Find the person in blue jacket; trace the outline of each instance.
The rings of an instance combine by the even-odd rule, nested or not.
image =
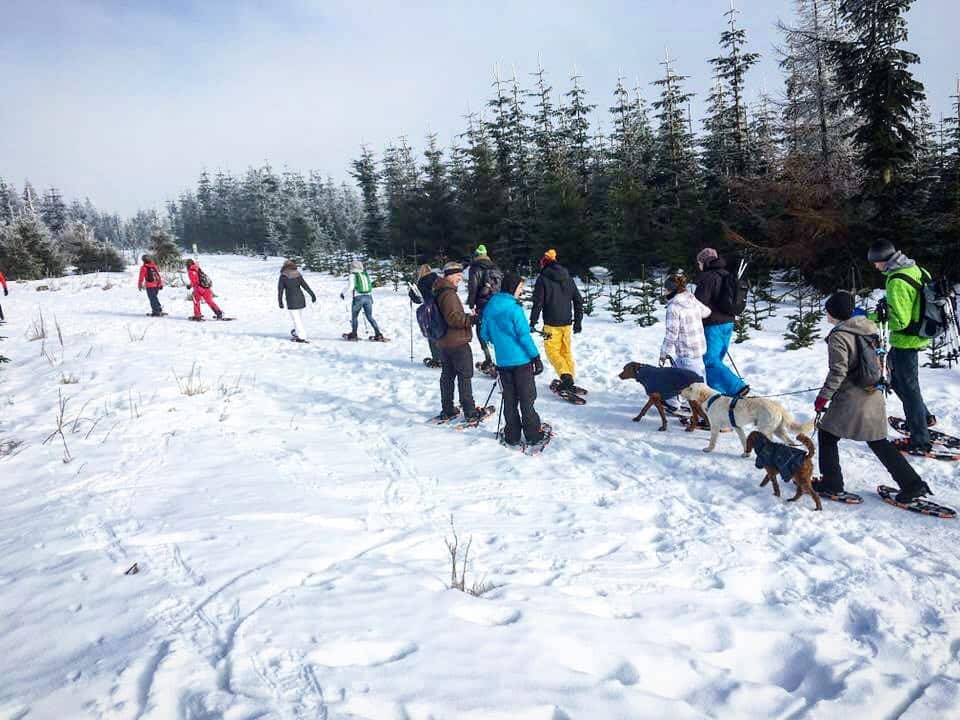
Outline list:
[[[528,444],[540,443],[544,435],[542,423],[534,407],[537,395],[534,377],[543,372],[543,365],[537,347],[532,338],[528,321],[518,299],[523,286],[523,279],[516,272],[506,272],[503,277],[500,290],[491,297],[484,309],[484,319],[479,331],[480,336],[484,341],[493,343],[497,362],[497,370],[502,389],[505,424],[503,443],[514,446],[521,442],[521,429]]]

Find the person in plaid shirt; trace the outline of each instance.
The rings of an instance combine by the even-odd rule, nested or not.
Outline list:
[[[665,335],[660,352],[660,366],[665,365],[671,357],[675,367],[690,370],[704,377],[705,371],[703,356],[706,351],[706,343],[702,320],[711,314],[711,310],[687,290],[687,281],[685,276],[679,273],[669,277],[664,284],[665,296],[668,301],[666,309]]]

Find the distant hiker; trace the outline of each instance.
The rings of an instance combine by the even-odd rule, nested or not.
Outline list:
[[[214,312],[217,319],[222,319],[224,315],[213,299],[212,282],[196,262],[189,258],[185,262],[187,269],[189,283],[187,287],[193,289],[193,302],[194,314],[191,319],[195,321],[202,320],[200,305],[202,299]]]
[[[359,260],[355,260],[350,263],[350,273],[347,285],[340,295],[341,299],[346,299],[348,293],[352,299],[351,311],[352,315],[352,328],[350,333],[343,335],[346,340],[357,341],[358,317],[362,310],[375,333],[372,339],[378,341],[385,341],[385,339],[372,315],[373,301],[372,293],[373,287],[368,274]]]
[[[2,286],[4,296],[8,296],[9,294],[5,275],[0,270],[0,286]],[[0,321],[3,321],[5,319],[3,314],[2,305],[0,305]]]
[[[861,351],[876,352],[865,339],[878,334],[878,327],[866,317],[853,315],[855,299],[851,293],[839,291],[830,296],[825,305],[828,321],[834,326],[826,340],[829,352],[829,372],[815,402],[815,410],[822,414],[818,435],[820,480],[813,483],[815,491],[822,494],[838,494],[844,492],[843,475],[839,460],[838,443],[841,438],[864,441],[901,489],[895,500],[901,503],[909,503],[931,492],[893,443],[887,440],[887,418],[884,393],[873,385],[865,383],[860,368],[864,367]]]
[[[422,264],[418,269],[415,287],[411,287],[408,294],[411,301],[418,306],[433,299],[433,289],[434,285],[441,275],[441,271],[432,268],[427,264]],[[424,364],[432,368],[441,368],[440,351],[435,339],[427,338],[431,356],[424,359]]]
[[[482,317],[484,308],[492,296],[499,291],[503,275],[487,254],[487,249],[485,245],[481,244],[476,247],[473,259],[469,266],[467,306],[474,312],[478,329],[478,338],[485,358],[480,368],[483,372],[489,372],[494,367],[487,344],[479,330],[482,325]]]
[[[726,290],[725,285],[731,281],[730,274],[726,269],[726,264],[714,248],[704,248],[696,257],[699,273],[696,279],[695,298],[712,311],[703,321],[706,350],[703,357],[705,369],[706,384],[724,395],[744,397],[749,393],[750,387],[724,364],[724,359],[728,352],[734,329],[734,319],[724,297]]]
[[[505,424],[503,439],[507,445],[518,445],[521,441],[521,427],[527,444],[540,443],[544,435],[541,420],[534,407],[537,395],[534,377],[543,372],[543,365],[536,345],[533,340],[523,309],[518,299],[523,287],[523,280],[517,273],[507,272],[503,276],[499,291],[490,298],[484,310],[484,319],[477,332],[483,340],[493,343],[497,360],[497,370],[502,389]]]
[[[158,267],[149,255],[142,255],[142,265],[139,272],[138,283],[138,290],[142,292],[145,288],[150,303],[152,316],[158,317],[163,315],[163,310],[160,302],[158,296],[159,291],[163,289],[163,280]]]
[[[560,389],[572,393],[575,386],[575,364],[572,352],[572,334],[578,334],[582,331],[583,302],[577,286],[567,270],[558,263],[556,250],[550,248],[540,260],[541,271],[535,283],[533,295],[533,305],[530,317],[530,329],[534,329],[542,313],[543,317],[543,332],[549,336],[544,338],[544,347],[550,362],[560,378]]]
[[[474,316],[466,313],[457,292],[458,287],[463,277],[463,267],[457,262],[448,262],[443,269],[443,276],[434,283],[433,290],[437,304],[447,325],[447,332],[438,342],[442,367],[440,381],[442,416],[448,418],[457,416],[458,412],[453,403],[454,385],[456,380],[462,410],[465,420],[477,419],[478,414],[472,392],[473,358],[471,347],[472,333],[471,328],[475,321]]]
[[[666,365],[672,360],[673,367],[691,371],[704,378],[705,372],[703,357],[706,351],[706,342],[704,332],[703,320],[711,315],[711,310],[697,299],[687,288],[687,278],[680,272],[667,278],[664,284],[665,297],[668,301],[666,308],[665,325],[665,334],[660,351],[659,363],[661,367]],[[676,410],[675,404],[667,401],[673,399],[664,395],[663,399],[669,410]]]
[[[302,312],[306,305],[304,290],[310,295],[312,303],[316,303],[316,296],[305,280],[294,261],[288,259],[283,264],[278,282],[278,301],[280,309],[284,309],[284,299],[286,299],[286,305],[295,327],[291,330],[292,339],[296,342],[304,343],[308,342],[302,320]]]
[[[897,250],[889,241],[881,240],[873,243],[868,252],[868,260],[886,277],[886,310],[891,346],[887,359],[891,377],[891,386],[901,401],[910,436],[892,441],[901,449],[916,453],[928,452],[931,446],[929,427],[936,423],[936,418],[925,405],[919,382],[919,351],[928,347],[930,340],[916,334],[921,311],[920,297],[922,285],[930,280],[929,273],[918,266],[916,262]]]

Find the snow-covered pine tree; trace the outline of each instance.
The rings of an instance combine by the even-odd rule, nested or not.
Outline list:
[[[603,291],[603,284],[591,278],[586,280],[581,289],[583,301],[583,310],[585,315],[589,317],[593,315],[596,309],[596,303],[602,297]]]
[[[660,89],[660,97],[653,104],[658,122],[653,184],[658,193],[657,204],[662,207],[682,207],[693,202],[696,183],[693,143],[693,139],[686,114],[686,108],[693,95],[683,89],[683,83],[688,77],[674,73],[673,60],[667,52],[663,65],[665,69],[663,77],[652,83]]]
[[[63,231],[67,222],[67,208],[60,192],[56,187],[51,187],[43,196],[40,203],[40,216],[54,237]]]
[[[181,252],[174,239],[165,227],[158,225],[151,230],[149,241],[149,253],[161,270],[169,273],[179,271],[182,265],[182,259]]]
[[[385,241],[384,222],[378,192],[380,179],[375,158],[369,147],[364,145],[361,150],[361,157],[352,163],[352,174],[360,187],[362,198],[364,217],[362,240],[367,253],[375,257],[384,255],[387,249]]]
[[[8,276],[19,279],[37,279],[62,275],[64,270],[64,259],[52,242],[49,231],[37,213],[28,211],[33,205],[25,200],[25,210],[19,213],[12,223],[3,226],[3,233],[0,239],[0,265]]]
[[[14,203],[16,195],[15,191],[11,186],[7,184],[4,178],[0,177],[0,226],[11,223],[13,221],[17,207]]]
[[[648,327],[659,322],[653,313],[657,306],[657,302],[662,296],[660,279],[652,274],[648,274],[647,265],[641,265],[640,284],[628,291],[629,296],[637,301],[628,310],[629,314],[636,315],[635,322],[642,327]]]
[[[629,302],[628,304],[629,293],[622,283],[617,283],[615,287],[611,287],[608,297],[608,303],[606,308],[611,314],[616,323],[623,323],[626,315],[629,311]]]
[[[424,154],[426,161],[422,168],[422,176],[420,206],[420,215],[422,219],[422,227],[417,237],[417,262],[421,256],[430,259],[443,256],[447,254],[457,233],[457,212],[453,187],[450,182],[442,148],[439,147],[436,134],[427,135],[427,144]]]
[[[798,277],[787,296],[795,303],[795,311],[787,316],[789,320],[784,338],[787,342],[786,349],[793,350],[812,346],[820,337],[819,324],[823,317],[822,298],[821,294],[815,289],[806,284],[802,277]]]
[[[565,161],[569,170],[577,179],[578,190],[584,195],[588,192],[591,176],[591,154],[590,131],[588,116],[597,106],[586,102],[587,90],[579,83],[582,79],[575,68],[570,78],[571,88],[565,95],[568,101],[562,112],[566,119],[564,130]]]
[[[419,170],[406,137],[401,137],[396,145],[390,144],[384,154],[381,175],[383,191],[386,207],[386,232],[389,257],[398,257],[411,253],[420,231],[419,226],[420,181]]]

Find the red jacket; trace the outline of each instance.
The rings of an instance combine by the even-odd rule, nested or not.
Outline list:
[[[138,289],[142,289],[143,287],[152,288],[162,288],[163,286],[162,276],[156,264],[152,262],[148,262],[141,265],[138,281]],[[150,269],[154,270],[156,279],[151,281],[147,279],[147,274]]]
[[[0,274],[0,285],[4,289],[2,290],[7,291],[7,286],[6,279],[3,273],[1,271]]]
[[[201,267],[196,263],[195,263],[187,268],[188,276],[188,282],[192,289],[201,290],[200,275]]]

